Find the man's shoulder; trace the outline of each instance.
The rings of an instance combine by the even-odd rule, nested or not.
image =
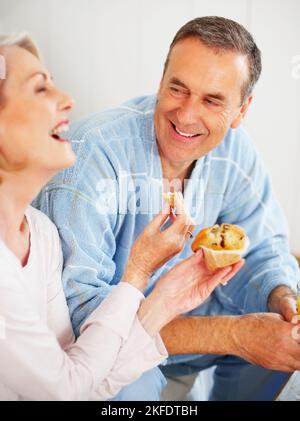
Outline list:
[[[70,132],[68,137],[72,140],[79,140],[83,137],[88,137],[97,133],[104,141],[107,134],[111,140],[112,136],[122,133],[123,136],[135,129],[139,129],[140,126],[145,118],[152,118],[155,104],[155,96],[144,96],[140,97],[134,98],[116,107],[95,113],[72,124]]]
[[[66,136],[70,141],[77,158],[74,166],[63,171],[58,174],[51,180],[50,184],[61,184],[76,185],[85,178],[99,179],[101,177],[106,176],[115,177],[119,170],[130,165],[133,161],[133,157],[137,155],[144,156],[144,150],[153,140],[153,114],[155,103],[155,96],[146,96],[132,99],[116,108],[101,112],[79,121],[71,126],[70,130]],[[140,160],[139,165],[145,163]]]
[[[217,148],[214,149],[212,153],[213,157],[218,157],[239,162],[240,163],[244,163],[256,157],[257,153],[256,149],[253,143],[249,134],[244,126],[240,126],[236,129],[229,129],[224,139]]]

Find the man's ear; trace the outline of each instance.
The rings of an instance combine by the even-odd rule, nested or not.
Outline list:
[[[245,116],[252,101],[253,97],[254,96],[249,96],[240,108],[238,114],[232,122],[230,127],[234,129],[238,128],[242,120]]]

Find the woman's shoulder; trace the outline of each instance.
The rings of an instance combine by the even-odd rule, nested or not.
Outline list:
[[[5,296],[5,290],[2,288],[6,288],[7,291],[15,290],[19,289],[22,283],[20,283],[21,277],[21,266],[20,262],[17,258],[12,252],[0,238],[0,272],[1,270],[0,283],[1,293],[0,306],[2,309],[3,300]]]
[[[36,235],[40,237],[45,237],[49,240],[54,239],[55,241],[59,238],[56,226],[55,225],[46,214],[35,208],[31,206],[29,206],[26,212],[26,215],[29,220],[30,229],[34,231],[32,234]]]
[[[5,266],[10,267],[11,263],[13,263],[13,266],[19,267],[20,265],[19,261],[18,260],[14,255],[8,248],[2,240],[0,237],[0,265],[2,270],[3,268],[3,264],[5,264]]]
[[[40,260],[45,266],[47,271],[51,270],[52,266],[58,266],[62,259],[62,253],[61,244],[57,228],[47,215],[31,206],[26,210],[26,215],[28,219],[32,238],[32,243],[36,250],[36,255],[40,255]]]

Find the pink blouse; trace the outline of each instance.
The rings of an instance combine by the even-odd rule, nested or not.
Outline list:
[[[18,260],[0,240],[0,400],[106,400],[117,394],[121,387],[136,380],[141,374],[162,362],[168,355],[159,334],[153,338],[149,336],[140,323],[136,314],[141,302],[145,298],[141,292],[129,284],[121,282],[83,324],[80,337],[75,342],[61,280],[62,266],[62,253],[58,234],[56,228],[46,216],[30,206],[26,214],[30,229],[30,255],[27,265],[22,268]]]

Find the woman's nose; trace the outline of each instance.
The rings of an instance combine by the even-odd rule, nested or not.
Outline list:
[[[61,98],[60,96],[59,105],[59,110],[64,111],[70,111],[72,110],[74,106],[74,102],[73,98],[66,94],[62,92],[60,92]]]

